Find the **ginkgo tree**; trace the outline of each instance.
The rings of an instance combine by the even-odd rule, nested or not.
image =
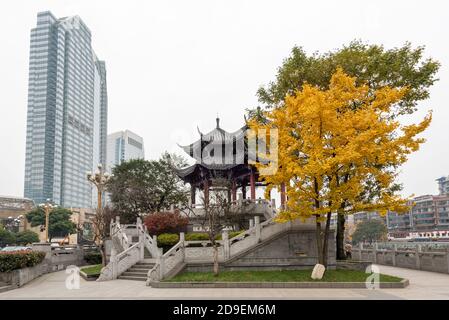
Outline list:
[[[388,210],[399,212],[408,211],[407,200],[394,193],[394,186],[398,168],[407,161],[408,155],[418,150],[424,139],[417,136],[429,126],[431,119],[430,112],[420,123],[403,126],[398,119],[390,117],[391,109],[407,92],[407,88],[391,88],[387,86],[373,90],[367,84],[357,85],[356,78],[349,76],[339,67],[331,78],[329,88],[321,89],[306,84],[293,95],[287,96],[283,106],[266,112],[267,123],[250,122],[251,129],[278,129],[278,171],[260,176],[272,187],[279,186],[283,183],[287,186],[287,206],[277,217],[278,222],[312,218],[316,224],[316,242],[318,263],[327,266],[328,248],[331,214],[348,214],[360,211],[378,211],[385,214]],[[375,192],[369,189],[371,185]]]

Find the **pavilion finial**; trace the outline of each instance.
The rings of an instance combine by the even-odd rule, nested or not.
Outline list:
[[[218,116],[218,115],[217,113],[216,123],[216,127],[219,128],[219,124],[220,120]]]
[[[198,126],[197,125],[197,130],[201,137],[203,136],[203,134],[200,130]]]

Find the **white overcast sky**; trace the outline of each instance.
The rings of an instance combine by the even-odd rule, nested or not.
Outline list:
[[[388,48],[402,45],[406,41],[411,41],[413,45],[426,45],[426,54],[439,60],[442,64],[438,77],[440,81],[431,89],[431,98],[420,105],[420,111],[406,121],[417,121],[431,108],[434,112],[434,122],[424,135],[428,140],[418,153],[414,154],[402,169],[399,181],[404,183],[404,195],[437,194],[436,178],[449,174],[449,45],[448,41],[449,21],[449,1],[282,1],[147,1],[116,1],[82,0],[65,1],[15,0],[0,2],[0,73],[0,195],[23,196],[29,45],[30,29],[36,25],[36,12],[49,10],[57,17],[79,15],[91,30],[93,37],[93,46],[99,58],[106,61],[109,105],[108,132],[130,129],[144,138],[146,158],[157,158],[164,150],[180,152],[175,143],[187,144],[198,138],[196,125],[205,133],[213,128],[218,113],[223,128],[232,131],[242,126],[245,107],[257,106],[256,89],[274,79],[278,67],[294,45],[303,46],[308,52],[332,50],[355,39],[383,45]]]

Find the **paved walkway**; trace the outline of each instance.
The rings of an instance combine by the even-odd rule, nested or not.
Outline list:
[[[142,282],[123,280],[117,280],[104,282],[86,281],[81,278],[80,289],[68,290],[65,285],[67,274],[63,271],[47,274],[36,279],[18,289],[0,293],[0,300],[7,299],[54,299],[58,298],[69,299],[115,299],[119,298],[126,299],[241,299],[333,299],[449,299],[449,274],[436,273],[383,266],[379,266],[381,273],[399,276],[410,280],[410,285],[404,289],[379,289],[375,290],[361,289],[292,289],[285,288],[277,289],[236,289],[160,289],[148,287]]]

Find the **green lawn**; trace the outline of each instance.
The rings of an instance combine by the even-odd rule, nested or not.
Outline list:
[[[103,268],[102,264],[97,264],[99,265],[95,265],[81,268],[81,272],[82,271],[88,275],[99,275],[101,272],[102,266]]]
[[[285,270],[283,271],[228,271],[220,272],[219,277],[214,277],[213,272],[188,272],[182,273],[166,281],[175,282],[311,282],[315,281],[328,282],[365,282],[369,274],[361,271],[339,270],[327,270],[322,280],[311,280],[311,270]],[[401,282],[402,278],[381,274],[380,279],[381,282]]]

